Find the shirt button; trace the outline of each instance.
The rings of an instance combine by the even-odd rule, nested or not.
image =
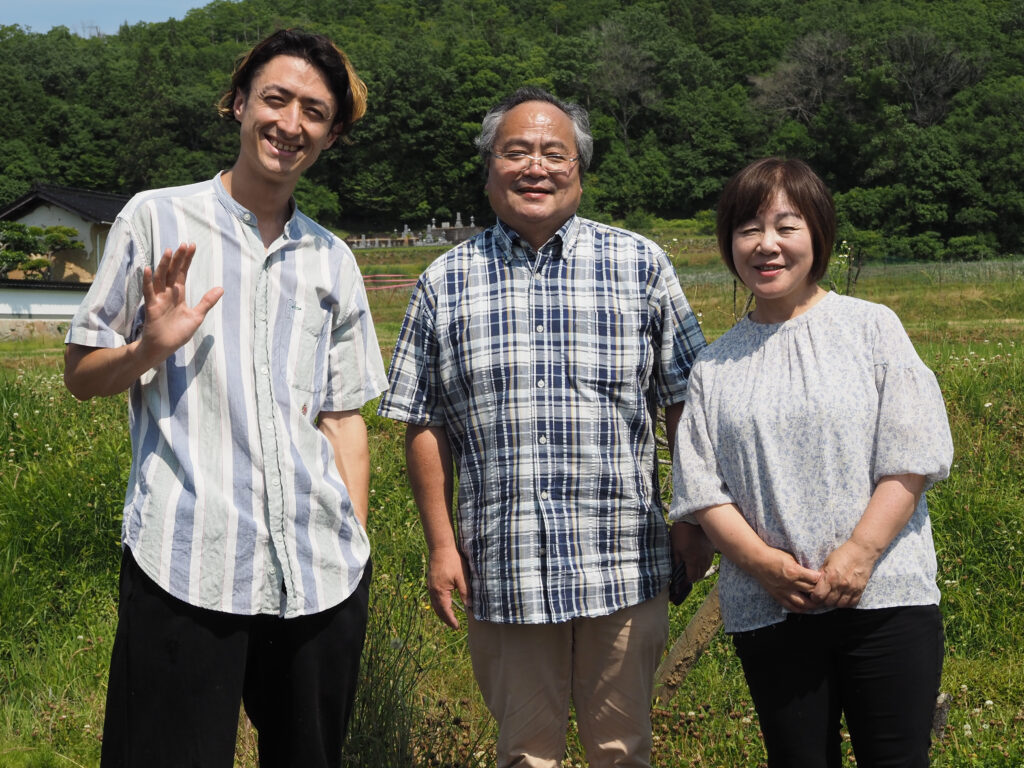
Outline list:
[[[543,379],[539,379],[537,383],[537,387],[540,388],[544,388],[545,384],[544,380]]]
[[[544,330],[544,328],[543,324],[537,324],[536,329],[537,333],[545,331]]]
[[[548,492],[545,490],[540,493],[540,496],[542,500],[547,500],[548,498]]]
[[[268,373],[268,369],[266,366],[262,366],[260,370],[262,374],[266,375]]]
[[[539,443],[543,445],[547,443],[547,441],[546,436],[542,435],[539,438]]]
[[[251,215],[251,214],[247,212],[243,215],[243,219],[247,222],[251,221],[252,216]]]

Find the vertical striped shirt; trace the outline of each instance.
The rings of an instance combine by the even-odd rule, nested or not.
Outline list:
[[[352,253],[341,240],[296,210],[271,248],[264,248],[255,217],[228,194],[218,176],[209,182],[142,193],[131,200],[113,225],[100,269],[68,332],[66,342],[92,347],[119,347],[139,337],[145,318],[141,273],[180,242],[196,242],[196,253],[186,282],[187,300],[191,306],[211,287],[223,286],[225,293],[189,342],[133,384],[128,392],[132,461],[123,514],[122,538],[143,570],[171,595],[203,608],[245,615],[264,613],[290,617],[316,613],[343,601],[357,586],[369,555],[369,543],[336,467],[330,443],[315,425],[318,413],[357,409],[386,388],[385,374],[360,275]]]
[[[511,623],[550,623],[608,614],[656,596],[667,582],[671,559],[655,470],[654,407],[684,401],[690,366],[706,342],[665,253],[652,242],[635,234],[573,216],[536,254],[502,223],[441,256],[422,275],[412,297],[391,364],[390,389],[380,403],[380,414],[413,424],[445,427],[459,476],[457,523],[460,546],[470,566],[474,616],[481,620]]]

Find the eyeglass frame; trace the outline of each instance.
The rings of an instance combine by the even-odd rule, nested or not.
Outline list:
[[[561,153],[551,153],[548,155],[532,155],[524,152],[516,151],[504,153],[499,153],[491,151],[490,155],[496,159],[510,161],[509,155],[518,155],[522,159],[527,159],[531,162],[517,170],[521,173],[531,169],[536,162],[546,173],[559,175],[570,173],[572,169],[579,159],[579,155],[571,157],[566,156]],[[551,169],[544,165],[544,159],[550,156],[563,157],[568,163],[568,167],[564,169]]]

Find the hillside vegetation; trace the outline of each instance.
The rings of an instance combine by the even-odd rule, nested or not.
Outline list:
[[[123,26],[115,36],[82,38],[63,26],[39,35],[15,26],[0,26],[0,132],[0,206],[25,192],[34,180],[124,193],[204,179],[230,164],[236,152],[236,127],[218,120],[213,109],[236,56],[276,27],[297,25],[331,35],[348,53],[369,86],[369,113],[348,144],[329,151],[301,184],[297,196],[307,212],[333,226],[387,231],[474,215],[480,223],[491,219],[471,141],[488,106],[520,84],[537,84],[590,108],[596,141],[595,163],[585,179],[584,212],[598,218],[688,218],[712,208],[727,177],[753,157],[779,153],[808,159],[836,192],[844,236],[862,256],[910,259],[980,258],[1021,252],[1024,233],[1024,7],[1019,0],[715,0],[239,0],[215,0],[178,21]]]

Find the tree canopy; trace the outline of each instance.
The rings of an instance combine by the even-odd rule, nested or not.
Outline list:
[[[123,193],[205,179],[234,161],[238,127],[217,117],[214,107],[237,56],[276,27],[299,26],[329,35],[346,51],[369,87],[369,111],[351,138],[323,155],[296,192],[302,206],[325,224],[363,230],[420,227],[432,218],[493,218],[482,192],[481,167],[472,144],[484,111],[518,85],[537,84],[590,109],[596,157],[585,179],[584,213],[599,218],[620,218],[639,211],[672,219],[712,209],[727,178],[748,161],[771,153],[802,157],[821,173],[836,195],[842,236],[870,255],[914,258],[979,257],[1021,251],[1024,236],[1024,8],[1019,0],[715,0],[518,0],[216,0],[176,21],[124,25],[116,35],[83,38],[60,26],[42,35],[0,25],[0,123],[6,139],[0,151],[0,206],[18,197],[37,181]]]

